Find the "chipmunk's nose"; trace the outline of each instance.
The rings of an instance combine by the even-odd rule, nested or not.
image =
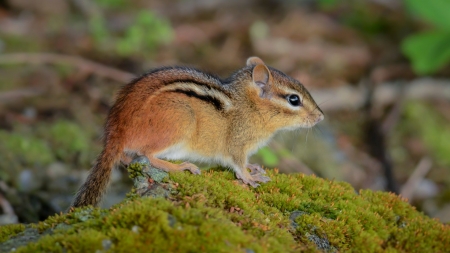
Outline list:
[[[324,119],[324,115],[322,112],[318,118],[317,116],[316,123],[318,123]]]

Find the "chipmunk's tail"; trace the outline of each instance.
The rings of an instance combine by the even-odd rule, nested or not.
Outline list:
[[[90,205],[97,206],[101,200],[108,186],[113,169],[117,166],[120,161],[121,153],[120,155],[121,149],[115,145],[110,145],[106,144],[104,149],[97,159],[96,163],[92,169],[84,184],[80,188],[77,193],[70,207],[78,207]]]

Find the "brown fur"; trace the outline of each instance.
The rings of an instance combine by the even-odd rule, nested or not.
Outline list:
[[[108,185],[112,169],[118,165],[121,160],[125,161],[137,155],[146,155],[154,167],[169,171],[189,170],[194,173],[199,173],[198,167],[190,163],[174,164],[159,158],[164,157],[179,156],[188,159],[216,162],[231,167],[243,182],[256,187],[258,182],[265,182],[270,180],[259,173],[250,174],[246,169],[248,156],[271,137],[276,131],[285,128],[311,127],[322,119],[323,115],[305,88],[297,81],[274,69],[268,67],[257,57],[247,60],[247,66],[233,74],[229,79],[223,80],[194,69],[181,67],[172,67],[155,70],[127,85],[120,91],[116,102],[111,109],[107,119],[104,138],[104,150],[99,156],[87,179],[78,192],[72,206],[98,205]],[[293,90],[303,97],[303,105],[298,110],[285,105],[286,90]]]

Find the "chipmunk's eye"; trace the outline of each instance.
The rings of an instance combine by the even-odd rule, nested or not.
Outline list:
[[[288,95],[287,98],[288,102],[293,106],[301,106],[301,104],[302,104],[298,95],[292,94],[290,95]]]

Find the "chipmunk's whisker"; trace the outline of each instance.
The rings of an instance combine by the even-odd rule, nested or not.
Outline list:
[[[334,98],[331,97],[327,99],[326,100],[319,103],[318,102],[318,107],[319,107],[324,104],[332,100]]]

